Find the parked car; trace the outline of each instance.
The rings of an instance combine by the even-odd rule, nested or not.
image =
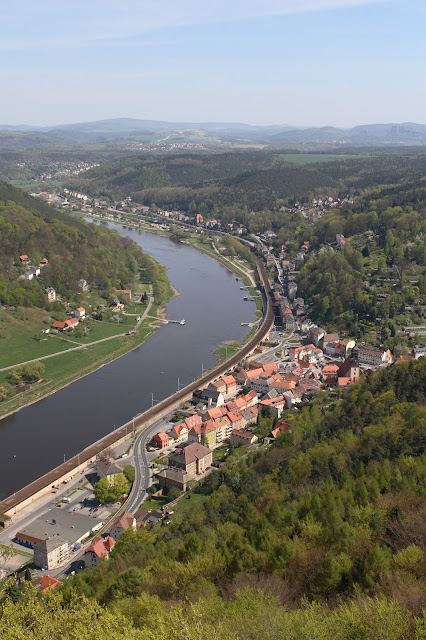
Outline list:
[[[56,490],[52,490],[51,493],[55,494],[58,492]]]

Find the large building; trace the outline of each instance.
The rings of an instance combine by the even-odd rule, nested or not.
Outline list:
[[[54,536],[59,536],[68,542],[70,546],[80,542],[89,536],[93,532],[99,529],[103,524],[101,520],[74,512],[70,512],[57,507],[55,507],[50,510],[22,529],[15,534],[15,541],[22,545],[31,548],[36,544]]]
[[[184,492],[186,491],[188,482],[194,477],[181,469],[174,467],[170,467],[160,472],[157,476],[159,481],[160,488],[164,489],[177,488],[179,491]]]
[[[110,457],[106,457],[98,460],[96,464],[96,471],[99,478],[102,479],[116,474],[123,473],[123,469],[117,465],[115,461]]]
[[[58,535],[51,536],[34,544],[34,566],[39,569],[50,570],[60,567],[68,560],[69,554],[69,546],[68,541]]]
[[[176,451],[176,454],[169,457],[169,466],[181,469],[191,476],[203,473],[207,468],[211,466],[212,460],[212,451],[208,448],[198,443],[194,443]]]

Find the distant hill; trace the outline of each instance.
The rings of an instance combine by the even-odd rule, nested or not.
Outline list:
[[[202,132],[216,137],[224,142],[244,141],[269,145],[289,145],[338,147],[343,146],[426,145],[426,125],[413,123],[366,124],[347,129],[330,126],[324,127],[298,127],[285,124],[281,125],[258,126],[241,123],[225,123],[207,122],[203,123],[173,122],[124,118],[118,118],[89,122],[41,127],[25,125],[0,125],[0,140],[3,150],[37,149],[56,148],[62,145],[75,145],[94,141],[103,142],[137,138],[144,134],[151,138],[154,133]]]

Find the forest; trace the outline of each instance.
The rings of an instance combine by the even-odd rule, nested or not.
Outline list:
[[[79,290],[79,282],[82,277],[93,287],[104,293],[106,298],[116,289],[127,289],[139,274],[140,269],[145,269],[145,276],[155,283],[159,294],[164,276],[160,267],[154,260],[144,254],[136,244],[101,226],[90,225],[63,212],[59,212],[44,202],[30,196],[6,183],[0,183],[0,234],[2,241],[0,252],[0,303],[7,306],[35,306],[50,309],[44,288],[52,287],[68,301],[74,300]],[[47,258],[48,264],[42,268],[41,276],[28,281],[19,278],[29,268],[20,263],[19,257],[22,253],[28,255],[33,266],[38,266],[41,258]]]
[[[426,188],[422,182],[414,182],[400,187],[386,188],[360,198],[338,210],[327,213],[307,231],[298,236],[299,243],[306,234],[317,251],[301,269],[298,281],[308,302],[312,304],[312,317],[319,322],[332,324],[356,336],[361,337],[359,322],[375,323],[378,317],[384,319],[388,326],[384,334],[384,339],[388,348],[393,348],[396,328],[393,322],[396,316],[403,315],[407,306],[415,310],[420,319],[423,313],[422,308],[426,293]],[[324,245],[335,244],[336,234],[343,234],[350,242],[342,251],[325,250]],[[390,282],[392,286],[384,287],[385,282]],[[393,335],[387,335],[388,329]]]
[[[69,639],[78,628],[82,638],[118,638],[120,628],[127,638],[251,640],[261,638],[406,640],[425,638],[426,580],[425,548],[426,480],[425,426],[426,358],[371,373],[341,398],[329,394],[285,415],[290,427],[273,446],[241,453],[233,449],[225,464],[189,494],[190,508],[169,525],[123,533],[109,558],[95,569],[80,572],[53,595],[38,598],[25,583],[9,584],[0,608],[2,638],[37,638],[48,628],[50,637]],[[272,416],[265,415],[263,419],[274,423]]]
[[[280,199],[289,205],[297,200],[306,201],[325,192],[358,194],[363,190],[382,185],[393,185],[407,180],[420,179],[426,171],[426,154],[408,154],[401,158],[392,153],[367,154],[345,159],[336,154],[336,161],[318,162],[317,158],[310,164],[298,166],[287,160],[285,154],[279,151],[249,151],[215,154],[163,156],[135,156],[105,163],[81,176],[69,179],[65,185],[93,196],[103,196],[114,200],[129,196],[147,205],[155,204],[161,207],[196,212],[217,217],[224,207],[247,207],[249,211],[273,210]]]

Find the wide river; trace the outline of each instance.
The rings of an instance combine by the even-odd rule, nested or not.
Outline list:
[[[156,402],[177,391],[179,377],[181,388],[201,375],[202,367],[209,369],[218,359],[213,351],[222,341],[242,339],[250,330],[240,323],[254,321],[256,307],[254,303],[242,300],[244,293],[233,275],[218,262],[188,245],[174,242],[167,238],[148,233],[108,224],[122,235],[132,238],[146,252],[168,268],[169,280],[181,293],[167,304],[167,318],[187,320],[184,326],[173,324],[161,325],[155,334],[139,347],[100,369],[50,396],[0,421],[0,500],[5,498],[53,468],[97,440],[151,406],[152,396]]]

